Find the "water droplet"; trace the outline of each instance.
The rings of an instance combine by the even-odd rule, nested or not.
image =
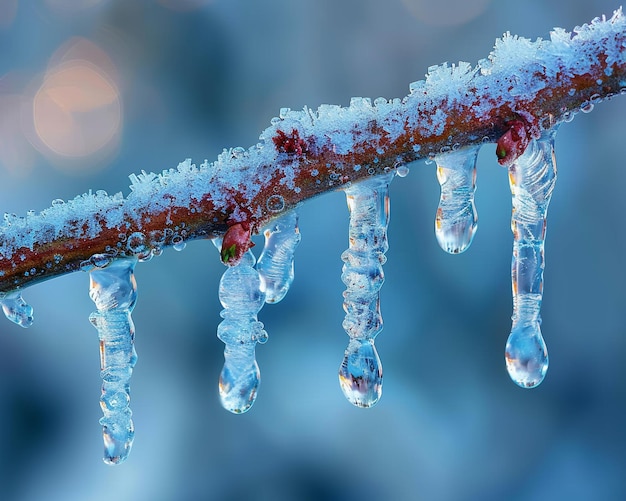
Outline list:
[[[65,203],[66,202],[62,199],[56,199],[52,201],[52,205],[55,206],[64,205]]]
[[[402,178],[406,177],[409,173],[409,168],[404,164],[399,164],[396,168],[396,174],[397,176]]]
[[[140,253],[144,252],[147,248],[145,241],[145,237],[143,233],[139,232],[135,232],[130,235],[127,240],[127,248],[130,252],[134,253]]]
[[[252,353],[252,359],[249,364],[242,368],[238,359],[236,363],[231,363],[229,355],[226,355],[228,348],[225,351],[225,357],[226,361],[219,377],[219,394],[222,406],[227,410],[233,413],[238,414],[245,413],[251,408],[255,401],[257,396],[260,383],[260,373],[258,365]],[[243,347],[238,351],[243,351]]]
[[[383,106],[388,104],[388,102],[386,98],[382,97],[379,97],[374,100],[374,105],[377,106]]]
[[[274,194],[269,197],[266,203],[266,208],[271,212],[278,212],[282,211],[285,207],[285,203],[284,198],[280,195]]]
[[[90,257],[89,261],[92,266],[99,268],[104,268],[111,263],[111,256],[104,254],[95,254]]]
[[[239,158],[243,157],[245,153],[245,149],[242,147],[236,147],[231,150],[231,154],[233,158]]]
[[[291,109],[287,107],[282,107],[284,108],[280,108],[279,113],[279,118],[284,119],[285,119],[291,110]]]
[[[566,111],[563,116],[563,120],[568,123],[572,121],[574,119],[575,115],[575,113],[570,111]]]
[[[341,388],[345,396],[353,405],[366,408],[374,405],[381,398],[383,377],[382,366],[373,339],[351,339],[339,371],[339,379]]]
[[[174,235],[172,238],[171,243],[172,241],[172,247],[177,251],[183,251],[186,246],[186,244],[182,236],[178,235]]]
[[[590,113],[594,108],[594,104],[591,102],[589,101],[582,104],[580,110],[584,113]]]

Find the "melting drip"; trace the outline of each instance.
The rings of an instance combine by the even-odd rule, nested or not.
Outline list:
[[[512,265],[512,281],[513,303],[512,329],[506,345],[506,363],[509,374],[515,383],[522,387],[530,388],[539,385],[542,381],[548,368],[548,356],[547,349],[540,330],[540,309],[542,300],[544,261],[544,245],[547,210],[556,180],[556,167],[554,151],[554,141],[555,131],[550,131],[536,141],[531,141],[526,150],[509,168],[509,178],[513,205],[511,226],[514,237]]]
[[[238,264],[227,269],[221,278],[219,286],[219,298],[223,308],[221,315],[224,320],[218,325],[217,336],[226,344],[224,354],[225,362],[219,380],[219,393],[222,405],[225,409],[237,414],[247,412],[255,401],[260,383],[260,373],[255,357],[255,346],[257,342],[266,343],[268,334],[263,330],[263,324],[257,320],[257,315],[265,301],[265,294],[261,289],[261,279],[258,272],[254,269],[255,259],[251,251],[247,251]],[[221,241],[217,239],[213,241],[217,247],[221,249]]]
[[[265,245],[256,267],[261,279],[261,287],[266,296],[264,300],[268,303],[276,303],[282,300],[286,294],[294,279],[294,252],[301,239],[298,224],[298,214],[293,211],[276,220],[272,229],[268,229],[264,232],[265,238]]]
[[[25,328],[30,327],[33,323],[33,307],[26,303],[19,292],[13,292],[7,294],[0,300],[0,304],[5,315],[9,320]]]
[[[472,148],[437,156],[435,160],[437,164],[437,177],[441,187],[441,193],[435,221],[435,232],[438,242],[442,249],[449,253],[454,254],[464,252],[470,245],[477,228],[477,213],[474,202],[474,196],[476,188],[476,163],[479,147]]]
[[[382,366],[373,341],[382,328],[382,319],[379,303],[379,292],[384,280],[382,265],[386,262],[385,253],[388,249],[387,228],[389,220],[389,206],[388,187],[394,174],[369,179],[363,182],[354,184],[345,189],[350,216],[349,231],[349,248],[341,255],[344,262],[342,278],[347,287],[344,293],[344,309],[346,313],[343,326],[350,338],[339,372],[340,385],[345,396],[354,405],[360,407],[372,407],[379,399],[382,392]]]
[[[128,457],[134,438],[134,426],[131,418],[132,412],[129,407],[130,395],[129,381],[137,358],[134,346],[134,326],[131,316],[137,297],[134,269],[137,258],[115,260],[105,268],[96,268],[90,272],[90,296],[98,309],[90,315],[90,321],[98,331],[100,346],[102,389],[100,404],[103,414],[100,423],[103,427],[104,453],[104,461],[109,464],[118,464]]]

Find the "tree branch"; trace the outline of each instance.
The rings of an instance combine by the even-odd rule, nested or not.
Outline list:
[[[530,138],[571,119],[579,110],[590,111],[595,103],[626,91],[626,21],[620,9],[611,19],[597,19],[571,33],[555,28],[549,40],[534,41],[507,35],[497,41],[494,51],[474,68],[465,63],[430,68],[425,80],[411,84],[408,97],[390,100],[354,98],[348,108],[323,105],[316,111],[284,109],[251,149],[236,148],[224,151],[214,163],[195,166],[188,160],[162,174],[131,175],[131,192],[125,200],[120,194],[109,196],[103,192],[85,194],[67,202],[57,201],[44,211],[21,218],[9,214],[0,230],[0,292],[10,292],[69,272],[103,266],[113,258],[134,255],[145,261],[165,248],[193,239],[222,237],[230,227],[256,233],[276,216],[315,196],[345,187],[349,183],[388,172],[406,163],[477,144],[500,141],[497,154],[501,163],[509,163],[517,153],[506,149],[510,136],[522,126]]]

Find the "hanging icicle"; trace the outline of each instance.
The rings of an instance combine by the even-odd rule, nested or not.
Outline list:
[[[25,328],[30,327],[33,323],[33,307],[24,301],[20,292],[14,292],[4,295],[0,300],[0,304],[5,315],[9,320]]]
[[[478,146],[440,155],[435,157],[437,168],[437,177],[441,187],[441,193],[435,221],[435,232],[438,242],[442,249],[451,254],[457,254],[465,251],[470,245],[477,228],[477,214],[474,202],[474,196],[476,188],[476,163],[479,147]]]
[[[351,185],[345,189],[350,216],[349,231],[349,248],[341,255],[344,262],[342,278],[347,287],[344,293],[344,309],[346,313],[343,326],[350,338],[339,372],[340,385],[345,396],[354,405],[360,407],[372,407],[379,399],[382,392],[382,366],[373,340],[382,329],[382,319],[379,302],[379,292],[384,280],[384,276],[382,266],[386,260],[384,255],[388,248],[387,235],[387,228],[389,220],[389,204],[388,187],[394,174],[369,179],[363,182]]]
[[[132,412],[129,407],[130,395],[129,382],[137,357],[134,346],[134,326],[131,316],[137,297],[134,269],[137,262],[136,258],[116,259],[105,268],[95,268],[90,273],[90,296],[98,309],[90,315],[90,321],[98,331],[100,346],[102,389],[100,403],[103,413],[100,423],[103,427],[104,451],[104,462],[111,464],[118,464],[126,459],[132,446],[134,435],[134,426],[131,418]]]
[[[237,414],[246,412],[254,404],[260,382],[260,373],[255,357],[255,343],[265,343],[268,337],[263,328],[263,324],[257,320],[257,315],[265,301],[265,293],[261,291],[261,280],[258,272],[254,269],[255,257],[249,250],[243,254],[237,265],[229,267],[224,273],[219,283],[219,298],[223,308],[221,315],[224,320],[218,326],[217,335],[225,344],[224,358],[225,362],[219,380],[219,393],[222,405],[225,409]],[[214,243],[219,250],[223,244],[220,239],[215,239]]]
[[[556,167],[554,151],[554,138],[556,133],[553,129],[536,141],[532,140],[524,152],[509,168],[509,177],[513,205],[511,226],[514,237],[512,265],[512,281],[513,303],[512,329],[506,345],[506,363],[509,374],[515,383],[522,387],[535,387],[541,383],[548,368],[548,356],[547,349],[540,330],[540,312],[543,288],[544,254],[544,242],[546,231],[546,215],[556,179]]]
[[[296,211],[291,211],[275,221],[271,229],[265,230],[265,245],[256,267],[261,279],[261,287],[266,296],[264,300],[268,303],[276,303],[282,300],[288,291],[294,279],[294,252],[301,239],[298,224],[298,215]]]

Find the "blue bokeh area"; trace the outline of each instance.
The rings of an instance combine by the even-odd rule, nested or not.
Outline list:
[[[465,500],[622,499],[626,490],[626,369],[623,200],[626,99],[619,97],[561,127],[556,144],[559,177],[549,215],[542,328],[552,363],[542,386],[522,391],[509,380],[502,355],[510,327],[511,202],[506,171],[496,164],[493,144],[485,146],[479,155],[477,203],[480,227],[471,249],[454,257],[439,250],[432,227],[439,194],[434,165],[414,164],[408,177],[391,183],[390,246],[380,301],[386,327],[376,341],[385,370],[384,397],[369,411],[349,406],[339,388],[337,372],[348,339],[342,329],[341,253],[347,245],[347,210],[342,192],[314,199],[301,208],[302,241],[296,256],[296,280],[285,300],[260,311],[270,341],[256,350],[263,380],[255,407],[245,415],[231,415],[220,407],[217,389],[223,346],[214,336],[220,319],[217,286],[223,267],[211,242],[195,242],[137,266],[138,301],[134,314],[138,360],[132,380],[132,403],[137,436],[129,461],[115,468],[102,464],[98,334],[89,322],[88,276],[79,272],[30,288],[23,295],[35,308],[35,324],[28,330],[0,321],[0,498],[10,500],[351,500],[376,499]],[[128,174],[172,168],[189,156],[197,163],[215,158],[226,147],[252,145],[280,108],[349,103],[350,96],[399,97],[434,64],[485,58],[504,30],[535,39],[557,25],[570,29],[619,7],[614,1],[364,0],[227,0],[13,0],[0,3],[0,210],[20,215],[48,207],[53,199],[69,199],[90,189],[128,193]]]

